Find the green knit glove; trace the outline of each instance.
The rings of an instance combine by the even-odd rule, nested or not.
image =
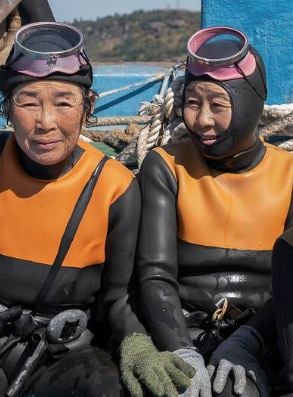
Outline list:
[[[123,381],[127,387],[132,397],[143,397],[143,385],[156,397],[179,397],[175,386],[185,388],[189,386],[191,379],[195,374],[195,370],[183,360],[172,352],[159,352],[154,345],[150,337],[142,334],[133,334],[123,339],[120,349],[120,367]]]

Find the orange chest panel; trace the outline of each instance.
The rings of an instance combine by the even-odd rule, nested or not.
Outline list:
[[[270,250],[278,236],[282,233],[290,204],[292,192],[293,170],[293,156],[271,147],[267,147],[266,155],[259,165],[252,170],[241,174],[231,173],[222,173],[209,169],[203,159],[191,148],[183,145],[181,149],[185,152],[180,161],[162,150],[158,150],[176,177],[178,186],[177,206],[178,226],[178,238],[191,244],[245,250]]]
[[[0,243],[0,254],[8,256],[51,265],[57,253],[60,242],[68,221],[80,194],[96,166],[103,156],[99,151],[89,148],[84,143],[80,144],[85,150],[78,162],[70,172],[54,181],[47,181],[31,178],[22,171],[15,157],[13,142],[9,140],[0,159],[1,174],[0,179],[0,222],[1,226]],[[93,195],[62,266],[78,267],[79,268],[105,262],[105,245],[108,227],[109,208],[119,192],[115,183],[109,184],[109,177],[106,164],[94,190]]]

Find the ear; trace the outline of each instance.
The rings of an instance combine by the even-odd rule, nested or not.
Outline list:
[[[91,114],[95,113],[94,112],[96,99],[97,98],[97,94],[95,92],[91,91],[90,90],[89,94],[91,109]]]

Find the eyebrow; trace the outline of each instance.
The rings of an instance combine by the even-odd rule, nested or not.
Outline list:
[[[218,93],[212,92],[209,94],[213,97],[219,97],[225,99],[230,100],[229,95],[224,93]]]
[[[60,97],[65,96],[75,96],[76,94],[70,91],[58,91],[57,93],[56,91],[56,96]]]
[[[218,97],[223,99],[230,100],[229,95],[225,93],[209,91],[209,93],[207,93],[213,97]],[[189,88],[187,88],[186,91],[188,93],[192,93],[196,94],[198,93],[194,93],[194,89],[191,87]]]
[[[25,91],[18,92],[13,95],[16,97],[18,97],[23,95],[32,96],[32,97],[36,96],[37,93],[41,91],[37,91],[33,90],[31,91],[27,90],[23,90]]]
[[[40,94],[41,90],[25,90],[16,94],[16,96],[18,96],[25,95],[35,97],[39,92]],[[66,96],[75,96],[75,93],[74,93],[70,91],[58,91],[54,94],[59,97]]]

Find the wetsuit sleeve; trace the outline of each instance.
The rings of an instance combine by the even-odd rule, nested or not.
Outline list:
[[[254,327],[260,334],[263,338],[264,342],[266,346],[271,344],[275,342],[277,337],[277,331],[274,313],[273,300],[274,299],[270,298],[259,311],[247,324]]]
[[[293,193],[292,193],[290,206],[289,209],[288,214],[285,225],[285,230],[286,230],[293,227]]]
[[[144,161],[139,177],[142,195],[142,213],[137,258],[137,265],[142,305],[142,309],[148,330],[159,349],[173,351],[181,347],[192,345],[192,342],[187,331],[178,294],[178,285],[177,281],[178,273],[177,248],[177,226],[176,203],[177,183],[174,176],[163,159],[155,152],[150,152]]]
[[[35,22],[54,22],[55,20],[51,9],[47,0],[22,0],[19,5],[18,9],[20,17],[21,17],[22,25]]]
[[[130,288],[130,279],[132,275],[135,253],[140,216],[140,211],[141,203],[138,182],[134,179],[124,194],[117,199],[111,206],[110,211],[109,226],[106,244],[106,260],[102,278],[102,296],[104,309],[115,338],[119,341],[125,336],[134,332],[145,332],[143,327],[137,317],[138,310],[136,306],[137,303],[134,294]]]
[[[269,344],[276,340],[277,336],[277,328],[275,316],[273,303],[273,299],[271,297],[266,303],[262,309],[250,320],[249,324],[253,326],[262,336],[266,344]],[[293,225],[293,198],[291,195],[291,201],[285,225],[285,230],[292,229]],[[283,258],[280,256],[278,248],[280,244],[281,238],[279,238],[276,243],[273,250],[273,265],[279,263],[281,264]]]

